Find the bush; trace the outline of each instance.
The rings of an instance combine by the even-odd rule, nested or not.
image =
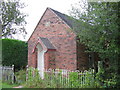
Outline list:
[[[27,47],[27,43],[23,41],[11,39],[2,39],[2,64],[6,66],[9,66],[14,65],[15,66],[15,70],[19,70],[27,65],[27,49],[28,51]]]
[[[95,83],[96,83],[94,79],[94,75],[92,71],[91,70],[89,71],[83,72],[86,74],[84,75],[81,71],[81,75],[79,77],[78,72],[70,72],[69,74],[69,78],[68,80],[68,76],[64,76],[62,73],[62,71],[58,71],[60,72],[56,74],[55,75],[54,70],[46,73],[43,74],[45,74],[44,79],[41,79],[37,69],[31,68],[29,68],[28,71],[28,81],[27,79],[26,83],[24,87],[31,88],[97,88],[97,87]]]
[[[26,88],[65,88],[65,87],[60,80],[61,76],[61,73],[56,76],[55,77],[54,73],[48,73],[50,74],[46,73],[43,74],[45,74],[45,78],[43,79],[40,78],[39,71],[36,69],[30,67],[28,70],[28,80],[27,80],[25,85],[23,86]]]
[[[70,75],[70,84],[73,84],[69,86],[71,86],[71,88],[78,88],[80,84],[80,82],[78,78],[78,72],[71,72]]]
[[[107,73],[104,71],[100,70],[96,75],[96,79],[97,85],[98,86],[101,88],[117,88],[116,85],[117,81],[116,77],[117,79],[117,74],[113,73]]]
[[[15,72],[15,80],[16,78],[15,83],[19,85],[21,84],[24,84],[26,80],[26,70],[21,70],[17,72]]]
[[[27,88],[44,88],[43,80],[41,79],[39,75],[38,70],[31,67],[29,68],[28,69],[28,77],[27,75],[28,79],[25,84],[24,87]],[[35,75],[33,78],[33,71]]]

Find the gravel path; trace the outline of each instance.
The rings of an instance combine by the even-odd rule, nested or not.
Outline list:
[[[15,88],[23,88],[23,86],[18,86],[16,87],[12,87]]]

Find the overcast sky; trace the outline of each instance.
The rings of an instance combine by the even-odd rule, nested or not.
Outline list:
[[[28,14],[28,16],[26,18],[27,23],[26,28],[27,33],[28,33],[25,39],[22,38],[24,37],[17,35],[16,39],[18,39],[22,40],[27,41],[32,33],[41,17],[46,9],[48,7],[52,8],[60,12],[67,14],[69,14],[69,10],[71,9],[71,5],[76,3],[81,0],[21,0],[21,2],[24,2],[27,6],[22,10],[23,12]]]

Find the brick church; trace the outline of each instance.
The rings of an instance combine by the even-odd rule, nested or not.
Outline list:
[[[60,68],[58,69],[76,70],[85,70],[89,68],[90,66],[94,65],[93,62],[94,59],[90,59],[89,54],[84,52],[86,48],[85,47],[85,46],[77,42],[77,38],[76,33],[72,30],[73,26],[73,21],[66,15],[50,8],[47,8],[37,25],[35,29],[30,37],[28,41],[28,66],[31,67],[37,68],[42,71],[45,69],[49,69],[49,68],[53,69]],[[96,58],[95,56],[94,58]]]

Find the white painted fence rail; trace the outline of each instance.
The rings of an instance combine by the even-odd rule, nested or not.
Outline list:
[[[14,83],[14,65],[10,66],[0,66],[0,71],[2,72],[0,72],[2,77],[0,77],[2,81],[6,81],[9,82]]]
[[[43,80],[48,80],[50,85],[54,84],[52,83],[54,82],[59,83],[66,87],[67,88],[80,87],[84,87],[84,85],[90,84],[94,83],[94,69],[88,70],[90,71],[85,70],[85,71],[74,70],[74,71],[62,69],[57,69],[51,70],[53,69],[47,69],[49,70],[44,70],[44,75],[45,75]],[[34,78],[37,76],[35,71],[36,69],[34,68],[30,70],[28,67],[26,74],[27,74],[26,80],[30,80],[28,79],[32,77],[31,76]],[[29,72],[29,76],[28,74]]]

